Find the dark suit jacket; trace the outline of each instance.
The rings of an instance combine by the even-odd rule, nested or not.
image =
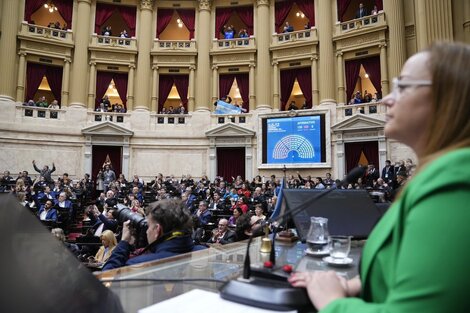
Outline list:
[[[231,243],[236,241],[236,234],[235,232],[231,230],[227,230],[224,235],[218,242],[218,243],[222,244],[226,244]],[[217,241],[213,241],[213,237],[212,237],[206,242],[211,243],[217,243]]]
[[[362,10],[360,9],[359,8],[356,12],[356,18],[361,18],[366,16],[369,15],[366,9],[367,8],[362,8]]]
[[[395,173],[395,169],[393,166],[389,166],[388,169],[385,166],[382,170],[382,173],[381,178],[388,182],[392,181],[394,178]]]

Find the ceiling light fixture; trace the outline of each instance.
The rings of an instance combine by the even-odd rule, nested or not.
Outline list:
[[[51,2],[47,3],[45,3],[44,6],[44,8],[48,9],[49,13],[53,13],[54,11],[58,11],[57,7]]]
[[[304,13],[299,11],[299,12],[296,13],[296,16],[299,17],[304,18],[305,16],[305,14]]]

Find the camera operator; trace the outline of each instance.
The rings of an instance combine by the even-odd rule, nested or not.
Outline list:
[[[184,207],[183,203],[179,200],[173,199],[166,199],[149,204],[147,219],[148,227],[146,233],[149,244],[140,254],[132,258],[129,258],[132,248],[131,243],[133,241],[129,227],[130,221],[126,221],[123,225],[122,235],[122,239],[116,247],[107,263],[104,265],[103,270],[107,270],[133,264],[156,260],[188,252],[204,249],[205,247],[194,244],[191,237],[192,221],[190,214]]]

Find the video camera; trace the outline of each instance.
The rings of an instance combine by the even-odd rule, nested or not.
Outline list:
[[[128,207],[123,204],[118,203],[114,208],[113,215],[117,221],[119,225],[122,225],[125,221],[130,220],[130,224],[129,226],[131,230],[132,234],[136,240],[136,244],[135,242],[136,247],[144,247],[148,245],[146,233],[148,227],[147,223],[147,219],[139,214],[135,213]]]

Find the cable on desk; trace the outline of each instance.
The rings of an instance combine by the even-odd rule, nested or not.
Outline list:
[[[208,278],[190,278],[172,279],[168,278],[168,279],[163,278],[159,279],[153,278],[124,278],[122,279],[101,279],[100,281],[104,283],[125,282],[156,282],[154,283],[163,282],[183,282],[181,283],[188,282],[206,282],[225,283],[226,281],[218,279]]]

